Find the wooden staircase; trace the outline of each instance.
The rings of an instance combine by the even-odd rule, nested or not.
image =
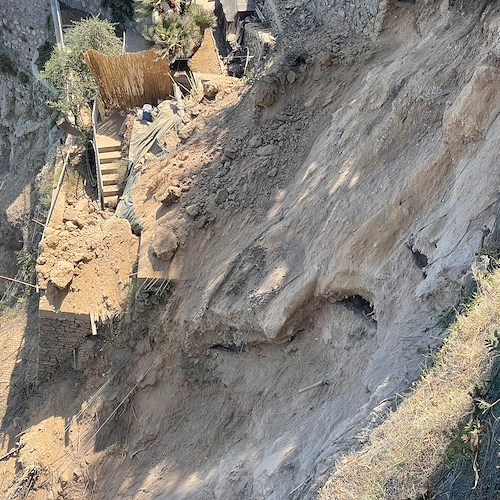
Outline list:
[[[119,185],[123,174],[121,164],[121,143],[108,138],[106,141],[100,141],[98,148],[99,160],[101,168],[101,176],[103,187],[103,199],[105,207],[114,208],[118,205]]]

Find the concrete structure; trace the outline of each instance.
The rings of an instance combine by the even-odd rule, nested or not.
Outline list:
[[[214,12],[217,18],[219,26],[221,29],[225,37],[231,34],[239,35],[239,22],[255,12],[255,5],[254,0],[215,0],[215,8]]]
[[[266,56],[275,44],[275,37],[271,29],[265,27],[258,23],[246,23],[243,38],[243,45],[248,48],[252,58],[250,64],[254,71],[258,70],[261,63]]]

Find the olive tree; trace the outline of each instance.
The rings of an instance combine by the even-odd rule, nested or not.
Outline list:
[[[73,28],[69,29],[64,35],[65,47],[57,46],[46,63],[40,75],[59,91],[59,96],[53,101],[49,101],[50,105],[64,114],[72,117],[77,125],[81,108],[95,97],[97,92],[97,85],[84,59],[84,53],[90,48],[109,55],[116,55],[122,52],[122,42],[115,34],[113,26],[109,22],[96,18],[91,18],[75,23]]]

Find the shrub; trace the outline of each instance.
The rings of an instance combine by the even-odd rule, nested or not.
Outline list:
[[[155,43],[161,57],[168,57],[171,62],[180,57],[190,57],[201,42],[205,29],[215,25],[215,15],[198,4],[192,4],[186,8],[182,15],[180,5],[174,3],[174,7],[166,10],[162,1],[156,0],[136,0],[135,7],[135,16],[142,29],[142,35]]]
[[[1,72],[7,75],[12,76],[17,76],[17,70],[13,62],[9,57],[8,55],[3,52],[0,52],[0,68]]]
[[[199,29],[195,22],[189,17],[182,17],[178,14],[170,13],[163,18],[161,26],[158,26],[155,30],[154,40],[159,50],[160,57],[164,57],[168,56],[172,61],[181,57],[189,57],[192,53],[196,45],[200,43],[201,39],[201,34]]]
[[[214,14],[210,11],[198,4],[191,4],[186,11],[186,16],[191,18],[193,20],[200,30],[202,35],[203,35],[206,29],[213,27],[216,23],[216,19]]]
[[[39,70],[43,70],[44,67],[47,62],[50,58],[54,48],[52,44],[47,41],[38,48],[38,57],[36,63],[37,66]]]
[[[18,69],[13,61],[9,57],[8,55],[0,51],[0,72],[6,75],[10,76],[17,77],[23,85],[27,85],[30,81],[30,76],[26,73]]]

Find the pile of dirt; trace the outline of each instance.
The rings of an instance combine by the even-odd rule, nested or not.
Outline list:
[[[41,307],[68,312],[91,313],[97,317],[105,320],[121,314],[129,291],[130,277],[137,256],[138,238],[132,234],[130,225],[126,220],[114,218],[111,212],[101,211],[96,212],[93,205],[85,198],[73,204],[65,207],[61,221],[52,220],[40,245],[40,253],[36,268],[40,286],[45,292]]]
[[[309,42],[296,31],[286,36],[297,41],[273,60],[264,76],[251,88],[233,90],[239,102],[224,108],[218,98],[190,123],[175,152],[160,161],[146,163],[133,192],[136,209],[144,221],[144,240],[162,228],[175,233],[178,244],[168,270],[176,285],[163,319],[163,334],[151,333],[153,346],[168,335],[170,355],[141,353],[134,374],[135,379],[150,362],[159,367],[135,398],[143,421],[154,422],[168,409],[158,395],[168,394],[171,417],[165,425],[148,427],[137,446],[147,446],[148,453],[127,466],[127,482],[121,474],[124,464],[115,457],[107,459],[102,475],[105,489],[125,495],[138,490],[175,497],[201,498],[210,490],[216,499],[228,494],[248,498],[280,498],[312,494],[342,451],[354,445],[358,429],[375,424],[393,400],[419,376],[419,364],[440,345],[444,317],[467,292],[471,281],[470,266],[484,239],[484,227],[493,228],[497,213],[498,172],[490,166],[495,163],[498,73],[497,53],[498,13],[492,5],[487,17],[480,6],[466,12],[394,4],[387,13],[384,33],[376,40],[327,33],[314,35]],[[162,203],[172,186],[180,189],[175,202]],[[328,385],[297,395],[298,390],[324,380]],[[369,323],[359,325],[342,315],[349,312]],[[209,117],[211,105],[219,114]]]

